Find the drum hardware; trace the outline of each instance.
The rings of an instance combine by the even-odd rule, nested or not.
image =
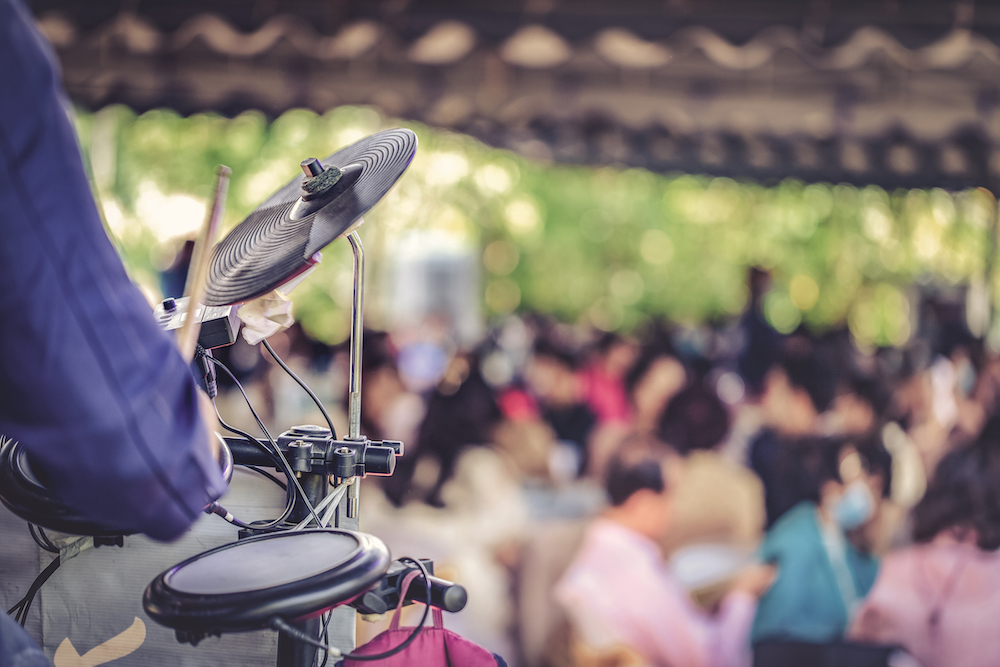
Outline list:
[[[364,278],[364,250],[356,230],[362,215],[388,191],[411,161],[416,148],[416,136],[408,130],[389,130],[364,139],[324,160],[307,159],[300,164],[306,179],[293,181],[275,193],[214,248],[205,303],[209,306],[232,306],[264,294],[291,281],[321,260],[320,249],[335,239],[346,235],[352,248],[354,267],[350,349],[349,422],[347,437],[338,439],[331,422],[329,429],[317,426],[294,427],[273,439],[254,412],[267,444],[220,421],[223,427],[242,437],[227,439],[236,449],[237,464],[278,468],[287,475],[290,506],[285,522],[276,521],[261,535],[261,526],[247,525],[226,517],[241,527],[241,541],[175,566],[180,574],[159,578],[150,585],[150,617],[169,626],[184,622],[158,612],[156,597],[203,563],[248,554],[253,556],[265,540],[312,540],[332,520],[339,526],[338,508],[346,495],[348,518],[358,518],[358,480],[366,475],[392,475],[396,456],[403,453],[402,442],[370,440],[360,434],[360,405]],[[321,626],[318,618],[302,618],[301,614],[322,614],[322,607],[310,611],[292,610],[255,626],[281,629],[278,646],[278,665],[312,665]],[[178,628],[180,640],[220,630],[219,623],[194,618],[190,627]],[[208,375],[206,367],[223,366],[206,350],[199,355],[199,374]],[[379,583],[388,566],[387,559],[378,576],[347,597],[353,599]],[[312,396],[326,415],[316,396],[287,368],[265,340],[265,346],[279,364]],[[351,601],[340,594],[323,600],[326,607]],[[334,565],[333,572],[343,574],[344,565]],[[284,563],[290,571],[298,567],[293,563]],[[228,515],[220,506],[213,511]],[[320,527],[309,527],[314,520]]]
[[[416,136],[408,130],[391,130],[376,134],[334,154],[322,163],[314,159],[302,161],[305,180],[293,181],[274,194],[212,250],[205,297],[161,302],[156,311],[162,327],[183,328],[190,303],[201,303],[188,325],[205,324],[195,364],[211,395],[215,366],[224,366],[211,356],[211,349],[234,342],[240,324],[234,315],[240,304],[287,283],[320,261],[320,248],[345,235],[352,247],[354,270],[351,322],[348,436],[338,439],[333,429],[314,426],[293,427],[273,440],[257,417],[269,447],[249,434],[219,422],[244,439],[224,438],[230,476],[233,464],[276,468],[288,476],[286,513],[269,528],[239,523],[215,502],[209,509],[241,527],[241,540],[190,558],[158,576],[144,594],[144,607],[153,619],[176,630],[178,640],[193,643],[208,635],[268,628],[279,630],[278,667],[312,666],[317,646],[336,656],[342,653],[320,641],[320,613],[346,603],[369,614],[397,601],[405,565],[389,563],[388,549],[376,537],[325,526],[340,521],[337,512],[346,495],[348,518],[358,518],[359,479],[368,475],[391,475],[404,445],[395,441],[371,441],[360,434],[361,355],[364,284],[364,250],[356,230],[362,216],[389,190],[408,165],[416,149]],[[467,596],[461,586],[432,577],[424,563],[413,561],[424,577],[425,619],[431,604],[453,612],[463,607]],[[221,171],[215,206],[207,224],[218,220],[224,191]],[[419,632],[419,626],[405,643],[381,657],[402,650]],[[265,341],[265,346],[284,369],[292,374]],[[420,587],[412,587],[407,599],[419,597]],[[4,449],[3,461],[19,462]]]
[[[403,455],[404,444],[395,440],[372,441],[362,437],[357,440],[338,440],[327,428],[313,425],[294,426],[276,438],[275,443],[288,462],[290,468],[307,495],[313,507],[318,513],[326,497],[330,478],[336,480],[335,485],[347,484],[349,479],[362,478],[368,475],[389,476],[394,471],[396,455]],[[238,464],[262,467],[277,467],[273,455],[244,439],[228,437],[224,439]],[[314,520],[308,508],[298,498],[290,519],[293,523]]]
[[[363,614],[370,615],[381,615],[393,609],[398,604],[402,582],[406,575],[416,568],[405,564],[397,560],[392,563],[381,581],[377,585],[349,604]],[[452,613],[460,611],[465,607],[468,597],[464,587],[449,581],[433,576],[434,564],[431,559],[420,558],[420,562],[424,564],[429,574],[431,589],[431,605]],[[414,581],[407,592],[403,605],[426,600],[426,583],[422,578]]]
[[[329,243],[352,232],[359,220],[389,191],[411,162],[417,147],[417,136],[408,129],[391,129],[374,134],[336,152],[321,162],[311,157],[300,164],[306,178],[295,178],[269,197],[214,248],[204,304],[212,306],[233,305],[251,300],[283,285],[314,265],[319,260],[318,253]]]
[[[380,581],[390,564],[389,551],[381,541],[370,535],[334,529],[317,528],[299,531],[287,531],[255,536],[213,549],[188,559],[163,572],[150,583],[143,596],[144,609],[153,620],[175,630],[179,641],[195,644],[206,636],[263,629],[271,617],[277,615],[292,621],[302,620],[352,600]]]
[[[313,664],[315,649],[323,650],[326,654],[320,667],[324,667],[329,656],[359,661],[379,661],[400,653],[412,643],[422,630],[433,605],[432,596],[432,587],[427,583],[433,580],[424,561],[405,557],[396,562],[408,561],[414,564],[420,573],[420,577],[425,583],[423,590],[423,600],[425,607],[421,618],[407,638],[398,645],[382,653],[361,655],[352,653],[346,655],[339,649],[316,639],[299,627],[289,623],[279,616],[274,616],[268,619],[268,627],[297,640],[299,646],[316,647],[312,650],[295,656],[283,656],[279,647],[278,664],[298,665]],[[296,662],[282,662],[283,657],[295,658]],[[407,578],[398,580],[401,587]],[[397,601],[401,592],[397,590]],[[411,595],[407,594],[407,600]]]
[[[352,232],[348,237],[354,257],[354,278],[352,308],[352,325],[350,341],[349,431],[348,440],[352,442],[359,442],[362,438],[360,432],[361,410],[361,370],[363,327],[364,284],[365,267],[363,247],[357,232]],[[355,475],[348,492],[347,516],[355,520],[359,516],[360,488]],[[398,454],[402,455],[402,445],[400,441]],[[362,459],[361,466],[366,465]]]
[[[235,342],[240,326],[240,321],[237,315],[238,305],[230,306],[199,306],[195,311],[195,318],[202,325],[196,342],[207,350],[226,346]],[[157,305],[153,314],[162,329],[168,331],[178,331],[187,319],[190,297],[167,298]]]
[[[321,257],[320,251],[337,238],[347,236],[354,258],[350,351],[349,428],[343,447],[357,451],[362,456],[360,473],[372,472],[365,456],[367,448],[360,432],[360,402],[364,288],[364,250],[356,229],[365,214],[388,192],[410,164],[417,147],[417,136],[408,129],[391,129],[374,134],[338,151],[324,160],[308,158],[300,163],[304,178],[294,179],[278,190],[229,233],[213,250],[204,303],[210,306],[228,306],[251,300],[285,284],[313,266]],[[350,519],[357,519],[359,511],[359,474],[343,478],[349,486],[347,514]],[[326,481],[307,480],[302,484],[314,486],[317,495],[326,493]],[[350,454],[345,450],[343,460],[346,471]],[[311,497],[305,506],[317,503]]]

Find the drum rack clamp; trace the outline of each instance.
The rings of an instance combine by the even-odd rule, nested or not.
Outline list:
[[[377,476],[392,476],[395,466],[395,457],[403,455],[404,447],[403,442],[390,440],[374,441],[364,437],[338,439],[328,428],[316,425],[301,425],[292,427],[276,438],[277,447],[287,459],[290,466],[312,502],[317,502],[324,497],[328,481],[333,480],[338,484],[372,475]],[[242,438],[225,438],[226,443],[230,448],[235,459],[242,465],[273,466],[267,454]],[[308,509],[297,498],[291,517],[291,521],[298,521],[308,515]]]

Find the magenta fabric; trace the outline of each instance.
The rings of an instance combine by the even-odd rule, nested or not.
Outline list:
[[[422,667],[497,667],[497,661],[491,653],[474,643],[444,628],[441,609],[433,608],[433,628],[424,628],[412,643],[400,653],[376,662],[381,667],[409,667],[418,665]],[[354,653],[364,655],[384,653],[402,644],[413,633],[413,627],[399,627],[402,603],[411,582],[420,573],[412,572],[404,579],[401,595],[389,629],[358,649]],[[375,664],[370,662],[345,659],[344,667],[359,667]]]

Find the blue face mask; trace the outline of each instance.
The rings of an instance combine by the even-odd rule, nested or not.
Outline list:
[[[859,480],[849,485],[834,506],[832,514],[835,521],[843,530],[852,530],[862,525],[871,517],[874,510],[874,503],[868,486]]]

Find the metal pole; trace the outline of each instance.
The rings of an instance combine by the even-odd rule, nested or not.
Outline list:
[[[361,374],[364,295],[364,250],[358,233],[355,231],[347,235],[354,254],[354,292],[353,296],[350,363],[349,426],[348,439],[360,439],[361,401]],[[355,478],[350,481],[347,503],[347,517],[354,519],[358,518],[360,497],[359,480]]]
[[[300,641],[279,631],[278,639],[276,667],[312,667],[315,663],[316,647]],[[328,480],[325,475],[309,473],[301,475],[300,482],[313,507],[317,507],[326,494]],[[288,620],[291,624],[312,637],[319,639],[322,625],[320,617],[297,621]],[[301,499],[297,497],[291,518],[292,522],[307,519],[311,514]]]
[[[357,231],[350,233],[347,237],[352,247],[354,258],[354,287],[352,307],[352,321],[350,351],[349,438],[356,439],[360,437],[361,397],[361,374],[364,296],[364,250]]]
[[[279,631],[276,663],[276,667],[312,667],[315,663],[317,648],[304,642],[299,641]],[[310,636],[319,638],[323,620],[319,617],[301,621],[288,621],[293,625]]]

